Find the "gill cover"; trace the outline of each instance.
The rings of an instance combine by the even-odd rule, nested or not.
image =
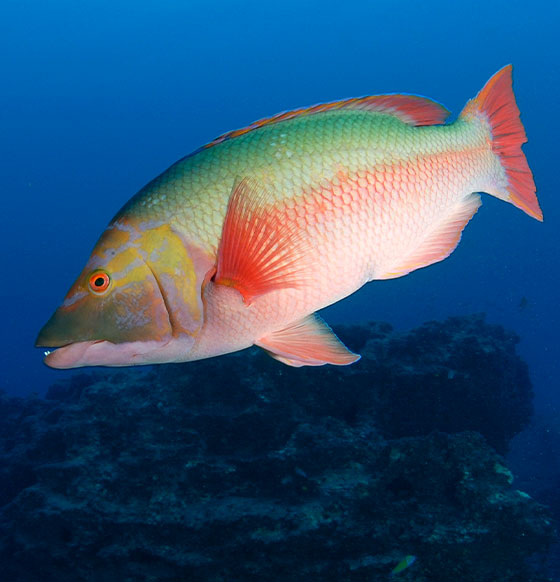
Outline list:
[[[183,239],[166,224],[143,230],[121,218],[109,226],[98,241],[86,266],[69,291],[64,301],[40,332],[36,342],[38,346],[57,347],[80,342],[105,340],[113,343],[154,341],[166,343],[175,337],[196,335],[202,324],[202,303],[200,290],[206,267],[196,255],[193,261]]]

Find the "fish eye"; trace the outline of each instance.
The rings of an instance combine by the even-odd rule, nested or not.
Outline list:
[[[95,294],[103,294],[109,287],[111,280],[107,272],[101,271],[96,271],[90,275],[88,283],[91,291]]]

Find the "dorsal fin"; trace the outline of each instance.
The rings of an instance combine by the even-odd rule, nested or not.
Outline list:
[[[299,117],[337,110],[359,110],[392,115],[409,125],[418,126],[443,124],[449,115],[449,111],[440,103],[425,97],[409,94],[386,94],[353,98],[315,105],[310,107],[297,109],[280,113],[270,117],[261,119],[243,128],[224,133],[199,149],[206,149],[220,143],[264,126],[274,124]]]

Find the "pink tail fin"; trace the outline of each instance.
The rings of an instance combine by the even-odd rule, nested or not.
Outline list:
[[[483,117],[490,126],[492,138],[492,150],[498,157],[505,171],[508,180],[507,199],[513,204],[531,216],[541,221],[543,217],[536,195],[536,188],[534,183],[533,176],[521,147],[528,140],[521,120],[512,87],[512,65],[507,65],[492,76],[476,97],[468,102],[461,114],[462,117]]]

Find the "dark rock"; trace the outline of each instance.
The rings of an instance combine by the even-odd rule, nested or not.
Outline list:
[[[409,333],[394,336],[388,341],[369,341],[364,352],[364,360],[378,362],[373,380],[377,384],[376,395],[380,403],[376,408],[376,424],[387,438],[428,434],[433,430],[452,432],[471,430],[479,431],[498,452],[506,453],[510,440],[528,424],[532,411],[532,390],[527,365],[516,355],[515,346],[520,338],[499,326],[485,324],[483,315],[461,318],[451,318],[443,322],[430,322]]]
[[[367,581],[387,579],[394,565],[409,553],[418,560],[400,576],[402,580],[441,582],[539,582],[543,579],[526,560],[532,553],[545,551],[553,536],[553,526],[543,507],[511,487],[511,475],[489,443],[502,450],[530,416],[531,389],[526,368],[514,352],[516,338],[476,317],[427,324],[408,334],[395,334],[387,324],[337,329],[346,343],[365,354],[361,361],[347,368],[290,369],[255,351],[197,363],[78,376],[51,389],[48,400],[0,399],[0,562],[4,580],[16,582],[147,581]]]

